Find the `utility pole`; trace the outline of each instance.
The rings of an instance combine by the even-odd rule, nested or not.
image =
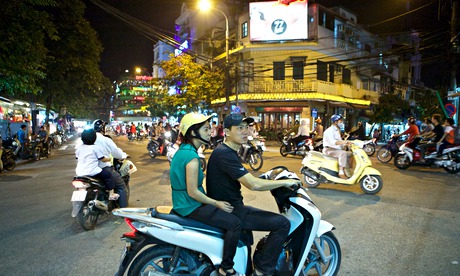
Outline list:
[[[450,56],[451,64],[451,80],[450,87],[452,92],[457,94],[457,61],[459,56],[460,50],[459,25],[458,27],[459,22],[458,17],[458,10],[459,6],[458,4],[458,0],[452,0],[452,12],[450,24],[451,24],[451,37],[450,41],[451,45],[451,58]],[[459,109],[459,96],[453,99],[454,106],[455,104],[457,111],[453,116],[453,118],[458,125],[459,119],[459,115],[458,117]]]

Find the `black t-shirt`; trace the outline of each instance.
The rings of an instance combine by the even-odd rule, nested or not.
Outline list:
[[[206,185],[207,195],[215,200],[226,201],[233,205],[238,205],[243,204],[243,198],[241,192],[241,184],[237,179],[247,174],[249,172],[243,166],[240,161],[236,151],[232,149],[225,144],[223,144],[214,149],[209,159],[206,176]]]
[[[442,137],[444,133],[444,129],[442,125],[440,124],[439,124],[434,127],[433,132],[437,135],[434,138],[434,142],[438,142]]]

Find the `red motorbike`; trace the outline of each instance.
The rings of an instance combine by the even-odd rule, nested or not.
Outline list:
[[[460,172],[460,145],[455,145],[449,146],[445,149],[440,157],[437,156],[436,145],[437,144],[433,144],[433,146],[427,148],[424,161],[422,158],[420,149],[417,146],[421,138],[416,138],[411,142],[407,142],[402,145],[401,146],[397,155],[395,156],[394,163],[397,168],[404,170],[414,165],[423,166],[438,167],[442,167],[448,172],[454,174]]]

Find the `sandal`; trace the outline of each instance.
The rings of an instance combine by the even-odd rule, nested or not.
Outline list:
[[[233,268],[233,272],[229,272],[228,270],[225,270],[225,274],[222,274],[220,269],[218,269],[217,272],[218,276],[234,276],[238,275],[237,273]]]

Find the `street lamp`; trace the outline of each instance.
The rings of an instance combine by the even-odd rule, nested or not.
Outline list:
[[[211,10],[209,9],[215,10],[222,14],[224,16],[225,20],[225,27],[226,27],[225,31],[225,35],[226,59],[226,65],[225,69],[226,75],[226,104],[227,110],[231,110],[230,109],[229,93],[230,95],[229,86],[229,67],[228,69],[229,61],[229,24],[227,15],[221,10],[211,6],[211,3],[207,0],[201,0],[198,4],[198,6],[200,10],[205,12]]]

